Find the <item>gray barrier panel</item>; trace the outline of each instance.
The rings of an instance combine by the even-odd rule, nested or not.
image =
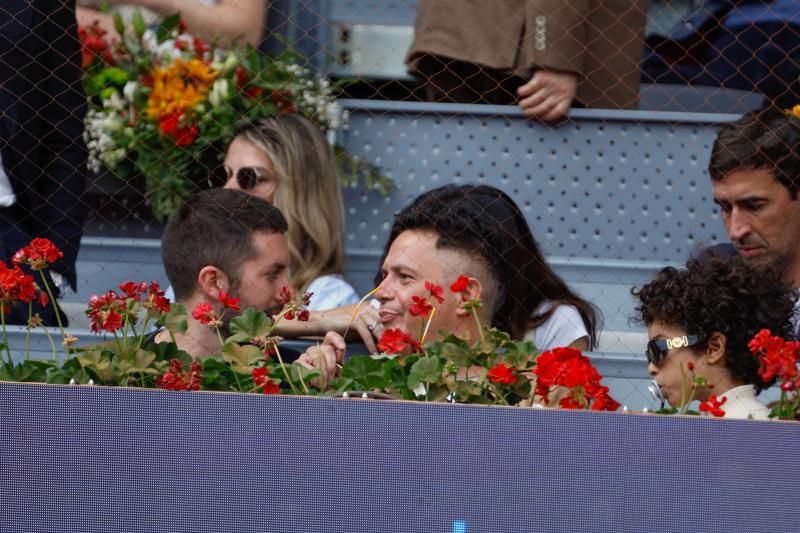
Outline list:
[[[0,488],[2,529],[6,531],[215,531],[371,532],[664,531],[795,531],[798,521],[792,451],[800,434],[797,424],[452,405],[423,405],[398,402],[277,397],[246,395],[0,384],[0,457],[4,458]]]
[[[347,248],[381,250],[391,225],[393,214],[423,192],[448,183],[486,183],[504,190],[518,202],[546,255],[613,260],[670,262],[682,261],[698,246],[727,240],[714,205],[707,165],[718,123],[737,118],[729,115],[628,111],[573,110],[571,119],[555,126],[524,120],[516,107],[343,100],[343,105],[349,112],[349,128],[341,133],[340,140],[351,152],[383,168],[397,183],[398,191],[386,198],[357,188],[345,191],[347,219],[346,242]]]

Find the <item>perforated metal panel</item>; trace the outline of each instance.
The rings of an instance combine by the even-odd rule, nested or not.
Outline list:
[[[3,531],[137,531],[444,532],[454,531],[485,532],[552,531],[640,532],[645,531],[796,531],[796,472],[771,457],[797,446],[798,424],[440,404],[182,392],[112,388],[0,384],[1,523]]]
[[[715,243],[726,238],[714,206],[706,167],[718,122],[735,118],[727,115],[713,115],[575,110],[570,120],[554,127],[522,118],[517,108],[350,101],[350,126],[342,138],[349,150],[384,168],[400,189],[388,198],[354,189],[346,192],[348,247],[371,248],[383,246],[395,212],[421,193],[447,183],[486,183],[499,187],[511,195],[523,210],[546,255],[601,259],[672,262],[682,260],[699,244]]]

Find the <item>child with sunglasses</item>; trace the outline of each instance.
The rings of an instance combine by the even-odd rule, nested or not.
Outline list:
[[[748,349],[748,343],[762,328],[790,340],[795,337],[793,322],[797,297],[796,292],[786,286],[775,270],[754,270],[738,258],[725,259],[712,258],[706,261],[690,260],[685,269],[663,268],[650,283],[631,292],[639,299],[636,319],[648,327],[649,342],[647,346],[648,370],[658,388],[671,406],[680,408],[692,400],[707,401],[711,395],[725,399],[721,407],[726,417],[766,419],[770,410],[755,396],[774,382],[764,382],[758,374],[759,363]],[[693,388],[696,377],[704,384]]]

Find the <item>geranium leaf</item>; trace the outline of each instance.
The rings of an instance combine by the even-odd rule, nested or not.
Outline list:
[[[265,313],[248,308],[240,315],[232,319],[229,328],[232,335],[227,339],[236,342],[247,342],[254,337],[265,337],[270,335],[272,330],[272,321]]]
[[[420,357],[411,367],[408,379],[408,387],[413,390],[422,383],[436,383],[441,377],[443,365],[438,357]]]
[[[263,359],[263,353],[258,347],[251,345],[243,345],[233,342],[229,342],[224,345],[222,352],[223,359],[231,364],[237,372],[248,371],[251,366],[256,362]]]
[[[382,389],[386,387],[386,380],[384,376],[383,366],[387,360],[386,358],[374,358],[370,356],[357,356],[351,358],[344,363],[341,375],[344,378],[349,378],[353,380],[354,386],[365,390]]]
[[[176,302],[171,304],[171,308],[164,318],[164,325],[168,330],[174,334],[177,333],[185,333],[188,328],[188,314],[184,305]]]

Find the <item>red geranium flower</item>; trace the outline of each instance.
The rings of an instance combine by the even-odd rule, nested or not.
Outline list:
[[[86,313],[90,320],[90,328],[92,332],[99,333],[103,331],[112,332],[122,328],[122,315],[126,309],[125,302],[115,291],[107,291],[104,295],[100,296],[94,295],[90,298]]]
[[[280,390],[279,385],[273,380],[268,377],[268,369],[265,367],[258,367],[253,369],[252,374],[254,383],[256,387],[263,387],[263,394],[278,394]]]
[[[17,265],[27,264],[32,270],[43,270],[61,258],[63,254],[51,241],[45,238],[35,238],[26,246],[16,252],[12,258],[12,262]]]
[[[429,315],[433,308],[432,306],[425,298],[417,296],[412,296],[413,303],[408,309],[409,313],[413,316],[419,316],[426,317]]]
[[[516,383],[517,379],[512,368],[508,367],[504,364],[500,363],[488,371],[487,375],[492,382],[501,384],[510,385]]]
[[[206,302],[202,302],[197,304],[192,313],[193,318],[197,320],[202,324],[211,327],[215,327],[221,325],[221,322],[218,318],[211,304]]]
[[[564,408],[583,408],[587,406],[594,410],[615,410],[619,408],[619,404],[609,396],[607,387],[600,385],[601,377],[589,359],[579,351],[571,348],[556,348],[540,354],[537,358],[534,373],[537,377],[535,393],[542,398],[546,405],[549,401],[549,393],[553,387],[567,387],[570,391],[568,396],[561,399],[558,404]]]
[[[715,417],[725,417],[725,411],[720,407],[725,404],[728,398],[724,396],[720,399],[713,395],[711,395],[708,400],[699,404],[699,410],[702,412],[707,412],[711,413]]]
[[[429,292],[431,297],[433,298],[440,304],[444,303],[444,293],[443,288],[439,286],[428,281],[425,282],[425,287]]]
[[[417,352],[421,352],[422,348],[420,344],[412,338],[409,334],[398,328],[392,328],[384,331],[377,345],[378,349],[387,354],[399,354],[410,347]]]
[[[4,262],[0,261],[0,301],[8,302],[15,301],[29,302],[33,300],[36,295],[36,287],[33,276],[25,273],[18,265],[10,269]]]
[[[231,296],[225,291],[221,291],[219,294],[219,299],[225,308],[230,309],[236,312],[240,312],[240,298],[236,298]]]
[[[149,293],[143,305],[147,309],[156,311],[160,313],[169,313],[171,306],[169,299],[165,297],[164,291],[162,290],[157,282],[153,281],[149,287]]]
[[[185,372],[183,362],[179,359],[171,359],[169,370],[163,375],[158,378],[156,382],[158,387],[162,389],[173,390],[200,390],[202,378],[202,366],[197,362],[191,362],[189,366],[189,370]]]
[[[293,297],[293,291],[289,287],[285,286],[281,288],[279,295],[276,302],[280,305],[285,305],[291,302]]]
[[[459,277],[450,287],[451,292],[456,293],[463,293],[467,290],[469,283],[469,278],[461,274]]]
[[[137,282],[129,281],[119,285],[120,289],[127,298],[133,298],[138,300],[141,294],[145,292],[147,288],[146,283],[142,282]]]
[[[309,311],[304,309],[297,314],[297,320],[300,321],[308,321],[310,316],[310,312]]]
[[[777,378],[787,382],[798,377],[797,365],[798,351],[800,351],[800,344],[796,342],[788,342],[777,336],[772,336],[769,330],[763,329],[756,334],[752,340],[748,343],[748,347],[760,362],[759,375],[765,383]]]

